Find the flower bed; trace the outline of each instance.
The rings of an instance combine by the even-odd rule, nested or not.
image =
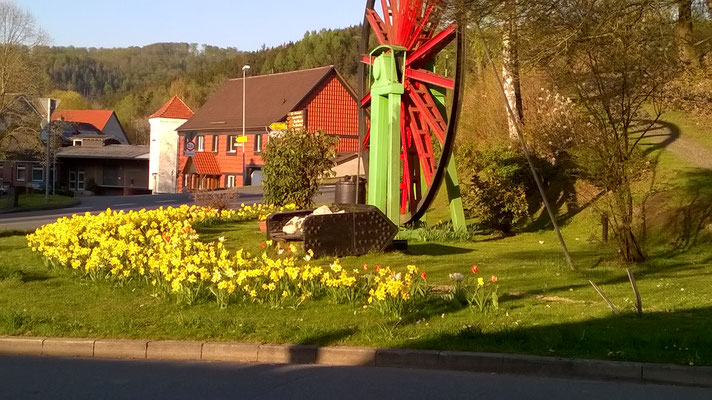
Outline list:
[[[361,300],[365,303],[407,302],[413,298],[417,276],[417,267],[409,266],[404,274],[384,268],[372,274],[366,269],[346,270],[337,259],[328,268],[311,264],[311,252],[302,252],[294,245],[285,246],[266,242],[262,254],[254,257],[243,250],[231,251],[225,248],[222,237],[213,243],[202,243],[193,225],[233,220],[238,221],[251,219],[276,208],[268,206],[244,206],[236,211],[220,211],[195,206],[124,212],[106,211],[94,216],[89,214],[61,219],[26,236],[32,250],[43,254],[49,265],[72,269],[92,279],[102,279],[120,282],[142,279],[156,288],[158,293],[176,297],[180,302],[191,303],[202,297],[212,298],[222,307],[232,302],[249,301],[279,305],[298,305],[312,297],[327,295],[340,302]]]

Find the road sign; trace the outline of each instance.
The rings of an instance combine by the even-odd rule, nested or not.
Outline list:
[[[185,156],[190,157],[196,156],[195,155],[195,151],[196,147],[195,142],[191,141],[186,141],[185,144],[184,148],[184,152]]]
[[[275,122],[270,125],[269,128],[274,131],[282,131],[287,129],[287,123],[285,122]]]
[[[235,140],[237,144],[238,143],[246,143],[247,141],[247,136],[237,136]]]

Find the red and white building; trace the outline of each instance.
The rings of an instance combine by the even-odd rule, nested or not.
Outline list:
[[[340,137],[338,145],[339,160],[355,159],[358,143],[358,101],[354,92],[333,66],[260,76],[228,80],[206,103],[175,130],[177,134],[177,167],[177,191],[205,190],[255,184],[261,181],[262,155],[274,123],[283,123],[292,128],[304,128],[308,131],[320,130]],[[187,106],[174,105],[181,100],[174,98],[152,118],[152,148],[154,144],[153,133],[154,119],[170,119],[172,124],[189,115]],[[245,111],[246,115],[245,128],[247,139],[246,144],[238,143],[237,137],[242,136],[243,87],[246,92]],[[158,188],[162,188],[162,176],[171,176],[162,169],[169,170],[170,158],[164,163],[160,163],[159,172],[153,170],[152,174],[158,174]],[[165,143],[157,138],[168,133],[156,134],[156,143]],[[190,143],[186,153],[186,137]],[[356,174],[355,163],[351,174]],[[243,171],[243,153],[245,166]]]

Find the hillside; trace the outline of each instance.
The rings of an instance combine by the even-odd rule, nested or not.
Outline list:
[[[351,27],[343,29],[307,32],[301,40],[272,48],[264,47],[257,51],[248,52],[235,49],[185,43],[158,43],[143,47],[136,47],[109,49],[62,47],[52,47],[46,49],[48,55],[47,70],[52,89],[75,91],[88,99],[94,108],[114,108],[133,143],[146,143],[148,131],[147,116],[160,107],[167,98],[175,94],[180,95],[192,108],[198,108],[215,89],[227,79],[239,76],[243,65],[250,64],[254,74],[268,74],[333,64],[349,80],[353,81],[357,73],[359,51],[360,27]]]

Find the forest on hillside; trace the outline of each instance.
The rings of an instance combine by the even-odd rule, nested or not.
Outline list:
[[[148,138],[148,123],[146,117],[156,110],[171,96],[179,95],[194,109],[200,107],[209,95],[227,79],[241,76],[241,66],[248,64],[254,73],[259,75],[310,68],[333,64],[349,80],[354,81],[357,72],[359,55],[360,26],[342,29],[307,32],[301,40],[272,48],[264,47],[257,51],[247,52],[236,49],[185,43],[159,43],[146,46],[110,49],[65,47],[52,47],[44,49],[47,56],[46,62],[49,85],[54,91],[53,96],[63,98],[64,108],[85,105],[94,108],[114,109],[129,135],[132,143],[146,143]],[[77,94],[87,101],[78,103],[69,99],[78,99]]]

